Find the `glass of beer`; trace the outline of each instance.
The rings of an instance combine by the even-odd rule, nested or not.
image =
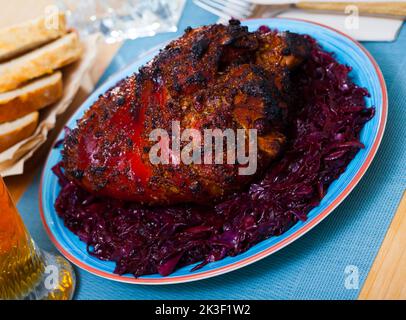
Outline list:
[[[0,177],[0,299],[61,300],[68,300],[72,298],[75,286],[75,274],[70,264],[61,256],[48,253],[39,249],[27,231],[1,176]]]

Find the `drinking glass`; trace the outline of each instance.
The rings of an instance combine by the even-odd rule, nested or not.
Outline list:
[[[75,286],[75,274],[70,264],[61,256],[49,253],[38,248],[25,227],[22,218],[21,218],[1,176],[0,177],[0,299],[59,300],[67,300],[72,298]]]
[[[185,0],[79,0],[57,0],[57,4],[59,8],[66,13],[69,25],[73,27],[80,32],[83,37],[96,33],[102,34],[106,42],[110,43],[127,39],[134,39],[147,36],[152,36],[160,32],[173,32],[177,31],[177,24],[179,20],[185,4]]]

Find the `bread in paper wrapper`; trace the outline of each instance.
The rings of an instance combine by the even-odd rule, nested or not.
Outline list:
[[[56,124],[57,116],[65,112],[71,103],[82,84],[84,78],[85,79],[96,55],[97,45],[97,35],[86,38],[83,44],[83,54],[80,60],[73,64],[63,69],[63,96],[58,102],[46,108],[41,111],[39,123],[34,133],[28,138],[21,141],[0,154],[0,173],[3,177],[22,174],[24,169],[24,164],[47,139],[49,131],[54,128]]]

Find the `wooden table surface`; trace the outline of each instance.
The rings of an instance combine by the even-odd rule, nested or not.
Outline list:
[[[406,193],[405,193],[381,247],[359,296],[359,299],[406,299]],[[52,4],[53,0],[0,0],[0,28],[14,23],[37,17],[43,13],[46,6]],[[7,177],[5,181],[15,201],[18,201],[21,196],[32,181],[34,176],[42,165],[49,148],[49,143],[41,147],[27,163],[25,169],[25,173],[19,176]],[[96,83],[109,63],[119,47],[119,45],[112,45],[100,44],[96,61],[90,75],[93,83]],[[58,119],[56,129],[51,131],[48,141],[53,141],[65,122],[73,112],[87,96],[88,92],[81,90],[77,95],[68,111]]]

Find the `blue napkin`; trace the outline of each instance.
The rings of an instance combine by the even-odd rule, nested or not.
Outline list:
[[[230,273],[209,279],[196,282],[176,285],[152,286],[125,284],[103,279],[76,268],[78,282],[75,299],[353,299],[357,298],[387,231],[403,192],[406,188],[406,74],[404,70],[406,66],[406,28],[403,27],[398,40],[392,43],[364,43],[375,58],[382,69],[388,88],[390,102],[388,123],[382,143],[377,155],[370,168],[360,183],[343,203],[326,219],[310,232],[284,249],[254,264]],[[108,68],[101,81],[135,59],[138,55],[154,46],[177,36],[189,25],[193,26],[214,23],[218,18],[205,12],[189,1],[186,6],[178,33],[161,34],[155,37],[126,42]],[[45,233],[39,217],[38,202],[39,173],[20,201],[18,207],[29,230],[40,247],[51,252],[57,252]]]

